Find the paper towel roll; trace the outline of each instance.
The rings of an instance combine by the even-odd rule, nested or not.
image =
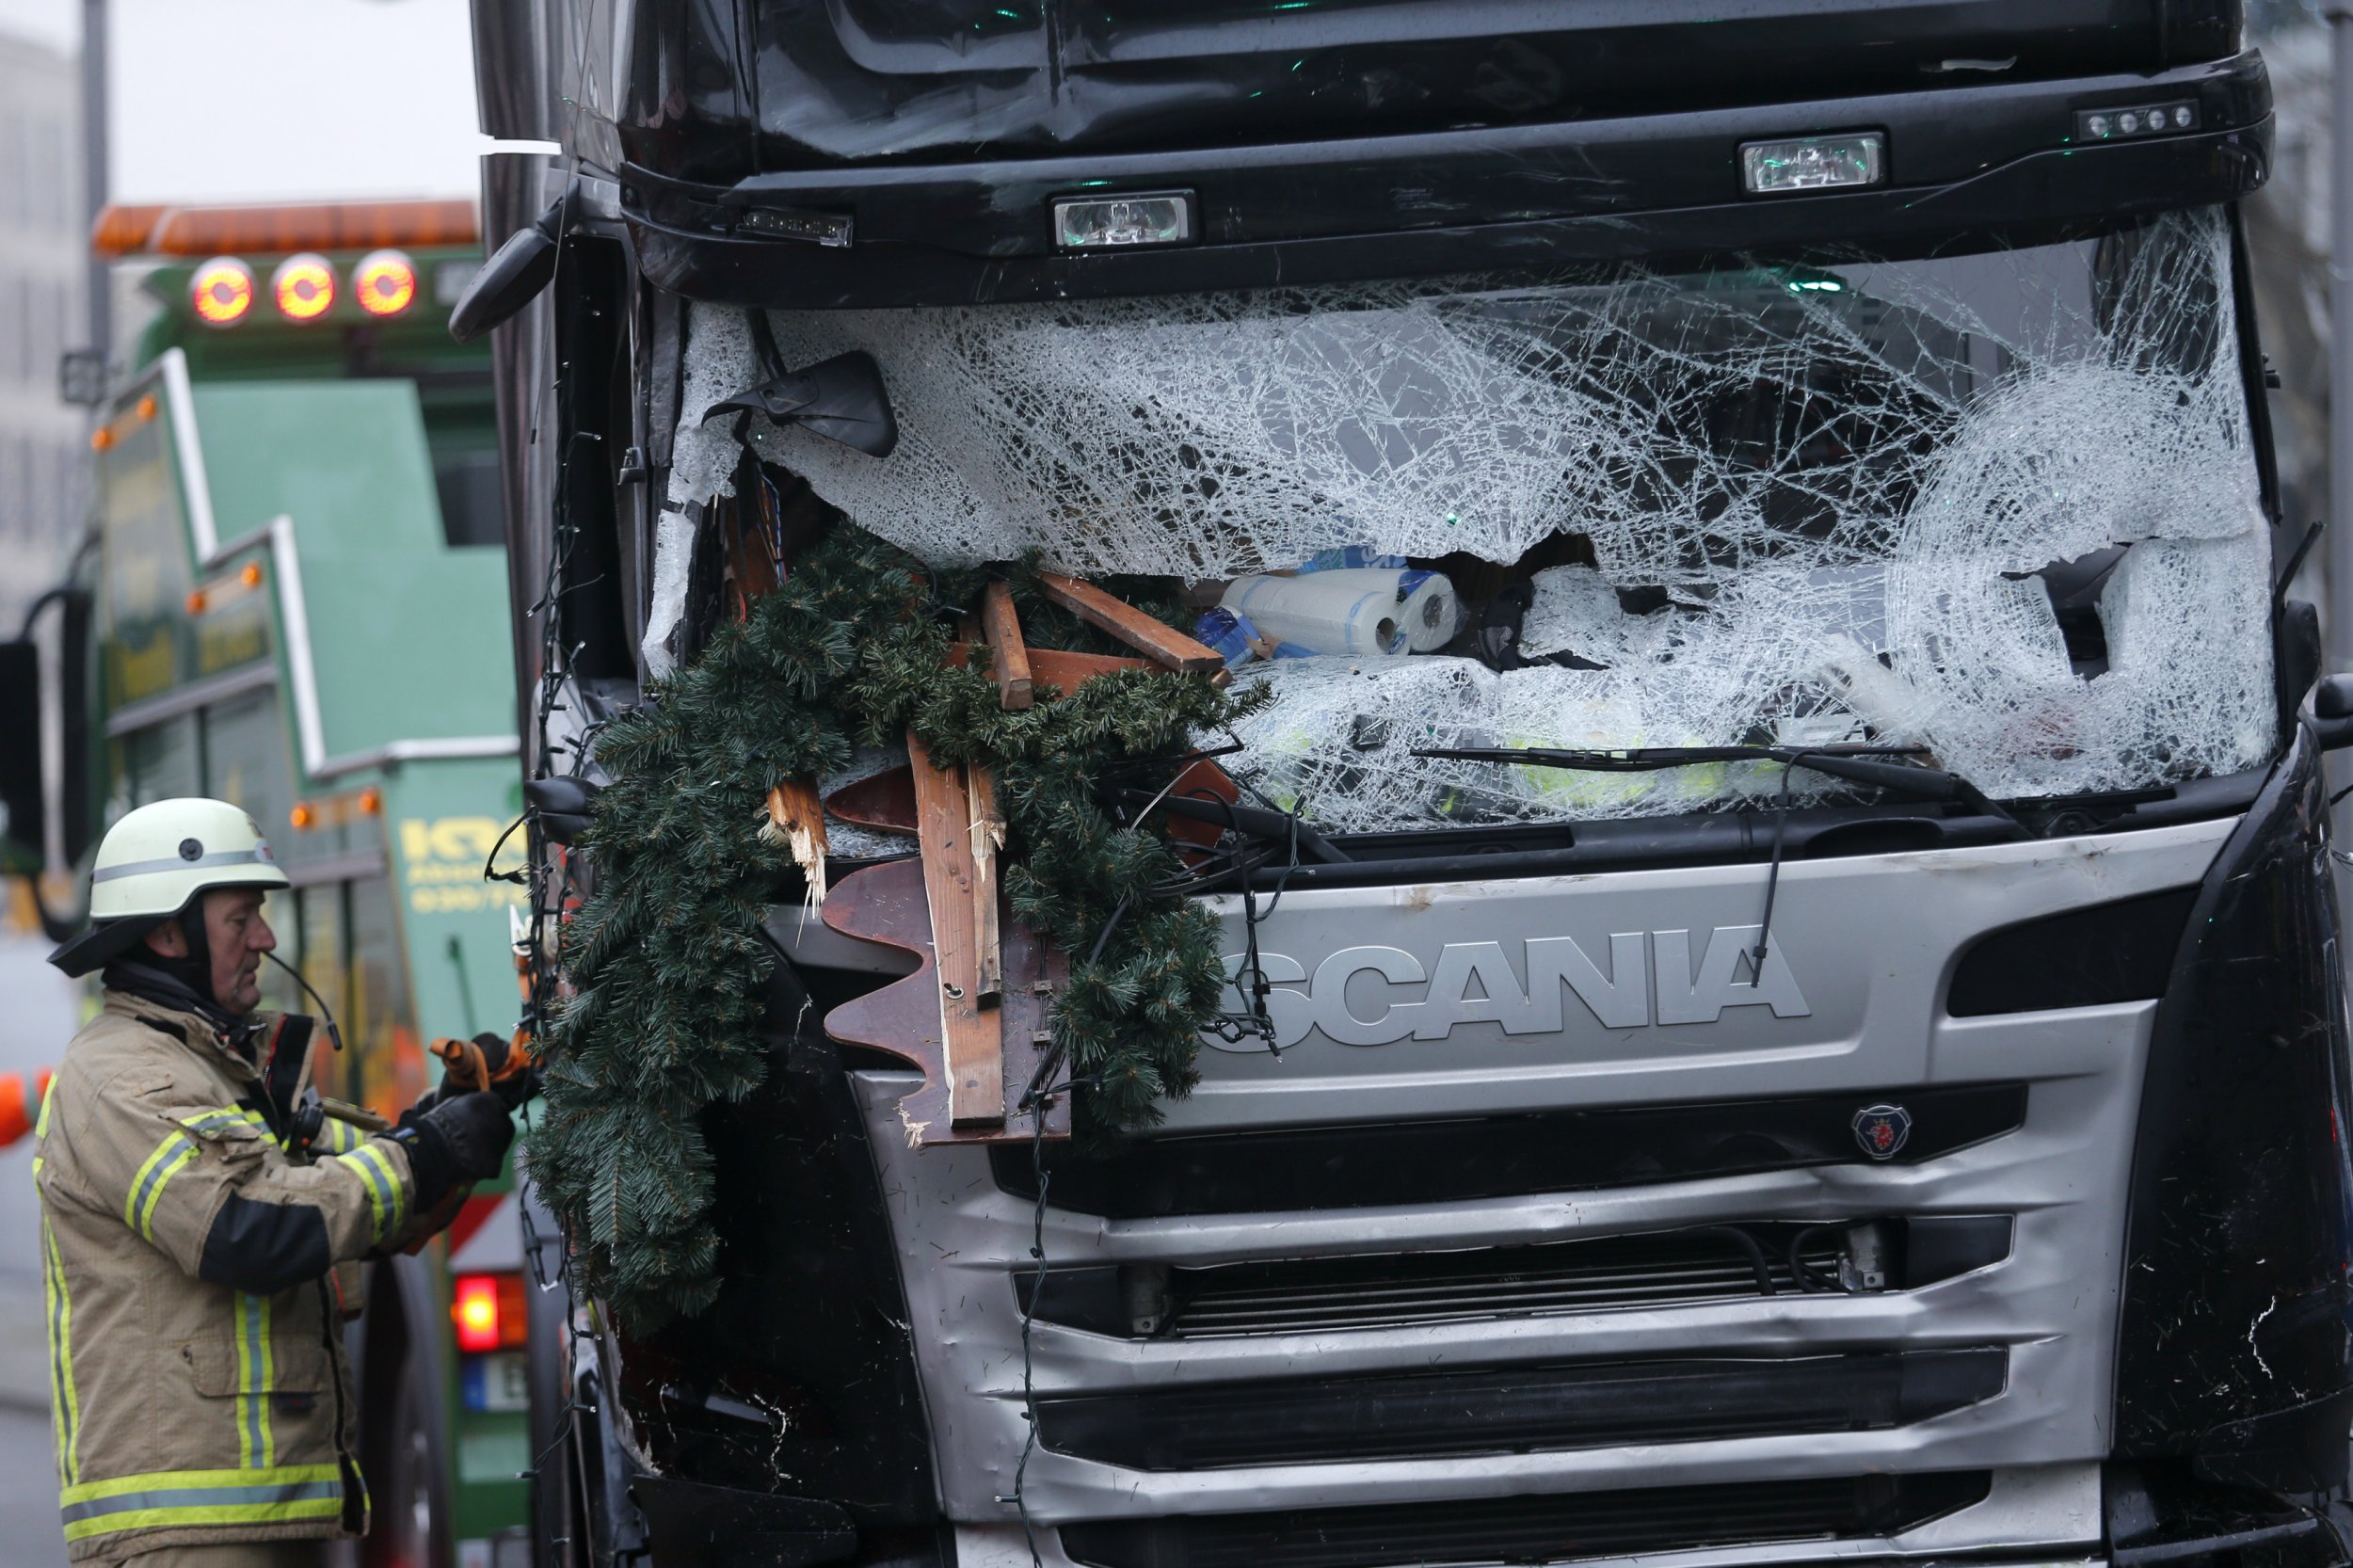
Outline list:
[[[1221,600],[1222,606],[1246,617],[1266,636],[1328,655],[1374,656],[1433,651],[1451,640],[1459,626],[1459,604],[1449,581],[1440,573],[1385,568],[1347,568],[1292,576],[1245,576],[1231,582]]]

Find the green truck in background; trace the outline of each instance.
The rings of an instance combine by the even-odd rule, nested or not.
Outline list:
[[[4,867],[38,872],[46,856],[73,866],[121,812],[159,798],[203,794],[237,802],[261,823],[294,886],[269,903],[280,952],[318,996],[310,1001],[280,970],[266,1005],[334,1016],[345,1048],[320,1056],[321,1092],[394,1116],[440,1074],[430,1040],[515,1029],[520,1008],[512,944],[528,894],[518,883],[486,878],[523,860],[501,834],[520,809],[499,481],[487,350],[452,344],[439,309],[481,264],[470,202],[235,209],[110,209],[95,233],[100,248],[147,269],[142,287],[157,305],[129,372],[98,408],[89,527],[70,576],[0,657],[0,735],[40,732],[35,620],[55,606],[49,732],[61,741],[44,794],[38,766],[0,766],[8,808]],[[371,1267],[366,1312],[351,1327],[374,1522],[359,1560],[411,1568],[520,1568],[528,1560],[530,1290],[520,1195],[510,1178],[478,1188],[442,1240]]]

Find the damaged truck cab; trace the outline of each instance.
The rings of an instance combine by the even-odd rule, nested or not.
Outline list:
[[[509,238],[455,318],[494,337],[545,1008],[560,1006],[557,918],[600,873],[577,836],[605,773],[597,743],[830,538],[861,530],[931,571],[1032,580],[1147,659],[1229,681],[1233,724],[1105,808],[1183,839],[1231,984],[1158,1126],[1072,1140],[1049,1040],[1060,957],[1005,937],[1001,1103],[968,1106],[936,840],[919,822],[945,775],[888,747],[768,807],[804,870],[772,890],[760,1081],[700,1112],[717,1240],[715,1298],[659,1324],[577,1297],[536,1494],[551,1560],[1278,1568],[1627,1560],[1691,1565],[1880,1559],[2337,1565],[2353,1402],[2346,1020],[2321,754],[2353,740],[2353,678],[2322,679],[2314,612],[2281,593],[2301,537],[2281,519],[2238,207],[2265,179],[2271,97],[2234,0],[1591,6],[1346,0],[1317,5],[474,0],[484,130],[564,149],[487,161],[485,230]],[[998,619],[981,630],[1005,705],[1047,699],[1104,650],[1036,648],[1016,671]],[[950,999],[899,1039],[872,1024],[909,970]],[[898,945],[856,934],[886,887],[915,917]],[[978,840],[991,818],[970,778],[941,820]]]

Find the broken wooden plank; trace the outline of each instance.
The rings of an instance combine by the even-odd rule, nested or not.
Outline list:
[[[1151,669],[1160,667],[1149,660],[1126,656],[1089,654],[1034,648],[1028,648],[1033,694],[1049,688],[1065,696],[1084,681],[1101,674],[1128,669]],[[952,645],[948,662],[960,667],[970,663],[972,649],[968,644],[961,642]]]
[[[1005,1120],[1000,1011],[979,1006],[980,961],[971,800],[963,767],[936,768],[920,738],[909,731],[907,741],[916,800],[918,835],[937,974],[944,1063],[951,1126],[963,1127]]]
[[[821,906],[826,895],[825,857],[829,847],[824,822],[824,808],[812,782],[805,779],[783,779],[766,793],[767,823],[760,829],[763,838],[786,844],[803,872],[808,888],[808,901],[811,907]]]
[[[1184,672],[1213,673],[1225,670],[1225,661],[1214,650],[1090,584],[1055,573],[1041,571],[1037,578],[1040,589],[1048,598],[1166,668]]]
[[[1000,689],[1000,708],[1005,711],[1023,711],[1033,705],[1033,692],[1029,654],[1008,584],[1000,579],[986,584],[982,603],[982,620],[984,638],[991,649],[993,676]]]
[[[969,829],[974,867],[974,920],[977,982],[974,996],[980,1006],[991,1009],[1001,1000],[1003,986],[999,918],[1000,882],[998,873],[1006,839],[1006,824],[997,803],[994,774],[986,767],[969,766],[966,770],[969,807]]]
[[[985,767],[968,766],[964,771],[968,802],[968,824],[973,869],[973,920],[976,982],[973,996],[980,1008],[994,1009],[1002,999],[1002,984],[997,871],[1006,838],[1005,824],[996,806],[994,775]],[[1005,657],[1008,645],[997,638],[1009,634],[1014,652],[1021,654],[1018,628],[1004,584],[991,582],[984,605],[984,617],[1003,599],[1003,620],[990,635],[1001,706],[1009,709]],[[967,614],[960,622],[960,645],[968,663],[969,645],[983,638],[983,620]],[[1028,706],[1032,698],[1024,654],[1021,659],[1020,706]]]

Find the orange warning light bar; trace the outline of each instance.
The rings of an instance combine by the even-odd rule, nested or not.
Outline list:
[[[104,208],[92,227],[91,248],[94,254],[103,257],[117,257],[145,250],[160,220],[169,209],[160,204],[120,204]]]
[[[92,252],[104,259],[137,253],[203,257],[223,252],[272,255],[304,251],[363,251],[388,248],[472,247],[480,244],[480,232],[471,199],[207,207],[119,206],[104,208],[92,229]]]

